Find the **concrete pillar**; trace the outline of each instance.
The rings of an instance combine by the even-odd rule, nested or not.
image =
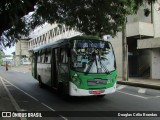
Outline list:
[[[114,51],[115,54],[117,67],[118,77],[122,77],[122,53],[123,55],[122,50],[122,32],[118,32],[117,34],[118,35],[113,38],[113,40],[112,38],[110,42],[112,43]]]
[[[155,48],[157,49],[152,49],[151,56],[151,78],[154,79],[160,79],[160,48]]]

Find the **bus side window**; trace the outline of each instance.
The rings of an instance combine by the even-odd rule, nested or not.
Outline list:
[[[48,63],[51,63],[51,52],[48,56]]]
[[[60,51],[60,62],[63,64],[67,64],[68,62],[67,48],[63,46]]]
[[[50,63],[51,59],[51,50],[47,49],[45,53],[45,63]]]
[[[37,62],[40,63],[41,63],[41,56],[39,51],[37,54],[38,59]]]
[[[45,63],[45,53],[44,53],[41,55],[42,59],[42,63]]]
[[[40,51],[39,52],[39,56],[38,54],[39,59],[39,63],[43,63],[43,54],[42,50]]]

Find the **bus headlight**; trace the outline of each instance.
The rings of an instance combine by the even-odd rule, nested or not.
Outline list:
[[[82,84],[81,83],[80,79],[76,76],[77,77],[73,76],[72,79],[72,81],[78,85]]]
[[[81,83],[81,81],[79,80],[77,80],[77,84],[80,85]]]
[[[76,77],[72,77],[72,81],[75,82],[77,81],[77,78]]]

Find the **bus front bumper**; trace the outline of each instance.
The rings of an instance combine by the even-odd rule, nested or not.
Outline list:
[[[70,88],[69,93],[70,96],[86,96],[101,95],[110,94],[115,92],[116,90],[116,83],[113,85],[114,86],[106,89],[100,90],[89,90],[81,89],[77,88],[77,86],[71,82],[69,82],[70,87],[68,88]],[[95,91],[102,91],[102,93],[99,93]],[[92,93],[93,92],[95,93]]]

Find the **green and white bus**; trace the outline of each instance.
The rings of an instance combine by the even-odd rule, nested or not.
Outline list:
[[[113,49],[111,43],[102,39],[98,37],[86,36],[78,36],[72,38],[59,40],[53,43],[47,44],[33,49],[32,72],[33,77],[39,81],[39,86],[42,87],[45,85],[49,86],[67,95],[74,96],[90,96],[94,95],[99,96],[104,96],[105,94],[114,93],[116,90],[116,79],[117,75],[115,57]]]

